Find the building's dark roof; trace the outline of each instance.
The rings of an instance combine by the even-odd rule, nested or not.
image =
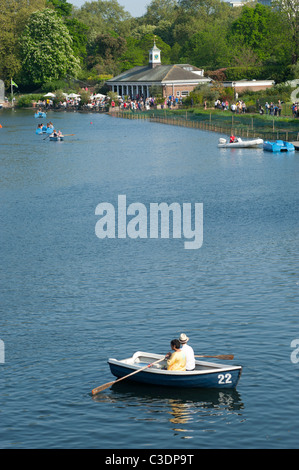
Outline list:
[[[187,81],[194,80],[200,80],[202,77],[198,74],[192,72],[192,70],[197,71],[201,70],[197,68],[188,64],[176,64],[174,65],[159,65],[153,68],[149,66],[137,66],[107,81],[107,83],[120,82],[157,82],[183,80]]]

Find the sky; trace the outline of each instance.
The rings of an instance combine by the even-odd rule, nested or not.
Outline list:
[[[150,4],[152,0],[118,0],[118,3],[125,8],[125,10],[129,12],[131,15],[135,17],[139,17],[146,13],[146,6]],[[93,1],[91,0],[68,0],[69,2],[75,6],[80,7],[86,2],[84,1]]]

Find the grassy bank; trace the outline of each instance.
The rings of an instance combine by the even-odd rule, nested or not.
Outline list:
[[[176,125],[212,131],[225,134],[233,134],[238,136],[252,138],[259,137],[265,140],[273,140],[280,139],[290,141],[295,141],[299,140],[299,120],[290,117],[249,114],[236,114],[229,111],[186,109],[173,110],[163,109],[154,109],[147,111],[114,111],[108,114],[118,117],[132,119],[148,119],[152,121],[172,125]]]

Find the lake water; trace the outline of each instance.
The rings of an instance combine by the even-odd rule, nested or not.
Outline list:
[[[37,123],[32,111],[0,111],[1,244],[1,275],[0,337],[5,347],[5,363],[0,364],[0,448],[186,449],[243,448],[299,448],[298,414],[299,356],[290,343],[299,338],[298,302],[299,279],[298,270],[298,152],[278,155],[251,149],[217,149],[219,134],[140,121],[116,119],[105,115],[49,112],[47,118],[66,134],[76,134],[56,143],[34,133]],[[186,391],[135,386],[125,381],[92,398],[92,388],[114,380],[106,360],[110,357],[122,359],[139,350],[160,353],[168,353],[170,340],[185,332],[197,354],[235,354],[234,364],[241,364],[244,369],[237,391]],[[116,208],[118,195],[126,195],[128,204],[139,202],[148,207],[150,203],[203,203],[203,246],[196,250],[184,249],[184,239],[99,239],[95,234],[95,226],[100,217],[94,214],[98,203],[109,202]]]

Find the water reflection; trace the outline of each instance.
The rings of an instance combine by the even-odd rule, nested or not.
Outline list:
[[[109,390],[92,398],[94,401],[104,403],[108,402],[118,407],[136,407],[138,408],[134,415],[134,420],[141,420],[161,422],[166,418],[171,425],[171,428],[175,435],[180,434],[183,439],[192,439],[192,433],[198,431],[199,425],[201,430],[206,431],[209,426],[220,420],[230,422],[234,415],[239,421],[244,421],[243,416],[244,404],[239,393],[235,390],[200,390],[192,389],[188,390],[165,388],[158,389],[154,387],[150,387],[143,384],[132,384],[128,382],[116,384]],[[150,413],[150,417],[144,417],[144,412]]]

